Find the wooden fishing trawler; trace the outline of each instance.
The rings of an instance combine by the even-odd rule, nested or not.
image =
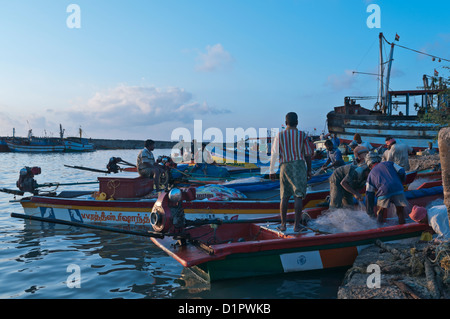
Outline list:
[[[385,144],[385,138],[390,135],[402,143],[407,144],[417,151],[428,147],[428,142],[433,142],[433,147],[437,147],[437,136],[440,126],[436,123],[423,122],[419,121],[419,114],[428,112],[429,108],[450,108],[449,98],[446,92],[446,87],[441,78],[432,77],[429,84],[429,76],[423,75],[423,89],[389,91],[390,75],[395,43],[389,43],[380,32],[380,63],[378,76],[380,80],[378,97],[373,109],[364,108],[355,101],[369,99],[369,97],[345,97],[343,106],[339,106],[327,114],[328,132],[337,134],[342,143],[350,143],[357,132],[364,142],[369,142],[374,148]],[[383,61],[383,40],[392,46],[388,62]],[[411,98],[421,102],[412,105]],[[386,76],[384,70],[387,62],[387,68]],[[398,106],[404,106],[400,111]]]

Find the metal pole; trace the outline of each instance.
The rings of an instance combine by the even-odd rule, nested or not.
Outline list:
[[[72,226],[87,228],[105,231],[128,234],[147,237],[151,237],[164,238],[164,234],[150,231],[146,232],[141,232],[129,230],[120,229],[116,228],[97,225],[88,224],[70,221],[61,220],[57,219],[53,219],[23,214],[11,213],[11,217],[18,218],[33,220],[52,223],[61,224]]]
[[[380,110],[382,110],[382,113],[385,114],[385,107],[383,102],[384,94],[384,86],[383,81],[384,77],[383,64],[383,58],[382,45],[383,33],[380,33],[379,36],[379,41],[380,49],[379,47],[380,53],[380,64],[379,68],[380,80],[380,87],[379,96]]]

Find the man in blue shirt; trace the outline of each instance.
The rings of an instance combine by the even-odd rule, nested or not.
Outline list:
[[[340,150],[334,146],[332,141],[330,140],[326,140],[325,142],[325,146],[327,150],[327,160],[325,164],[321,167],[324,171],[325,170],[332,168],[336,168],[345,165],[345,163],[342,157],[342,154]]]
[[[397,213],[399,224],[405,224],[405,219],[404,208],[409,204],[404,194],[403,181],[405,180],[406,174],[404,169],[395,163],[389,161],[381,162],[381,157],[377,153],[371,152],[366,155],[366,164],[371,170],[368,176],[366,184],[366,204],[367,212],[370,216],[374,216],[374,210],[375,196],[377,197],[376,201],[377,211],[377,221],[382,224],[388,208],[391,202],[395,205]]]

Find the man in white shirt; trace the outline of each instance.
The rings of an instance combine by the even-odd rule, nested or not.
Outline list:
[[[405,171],[410,171],[409,158],[409,154],[412,154],[413,150],[409,145],[405,144],[398,144],[394,138],[387,138],[386,143],[388,150],[383,153],[383,161],[391,161],[397,164],[405,169]]]
[[[153,178],[156,190],[159,190],[160,184],[160,177],[162,170],[156,163],[152,152],[155,147],[155,142],[149,139],[145,141],[145,145],[144,149],[139,152],[137,159],[137,169],[140,176]]]
[[[409,216],[413,220],[420,223],[428,224],[438,236],[438,238],[441,238],[445,240],[450,239],[450,232],[449,219],[447,211],[447,207],[444,205],[434,206],[427,210],[426,208],[415,205],[412,210]]]

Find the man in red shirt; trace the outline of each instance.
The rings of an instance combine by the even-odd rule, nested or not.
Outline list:
[[[295,212],[294,231],[297,232],[303,228],[300,225],[303,206],[303,199],[306,195],[307,180],[311,175],[311,158],[313,151],[310,146],[307,136],[304,132],[297,129],[298,121],[298,117],[295,112],[291,112],[286,115],[286,129],[278,133],[273,144],[271,154],[270,176],[271,180],[275,178],[275,166],[279,162],[280,170],[280,207],[281,225],[277,228],[281,231],[286,231],[286,220],[288,204],[290,197],[294,196]]]

